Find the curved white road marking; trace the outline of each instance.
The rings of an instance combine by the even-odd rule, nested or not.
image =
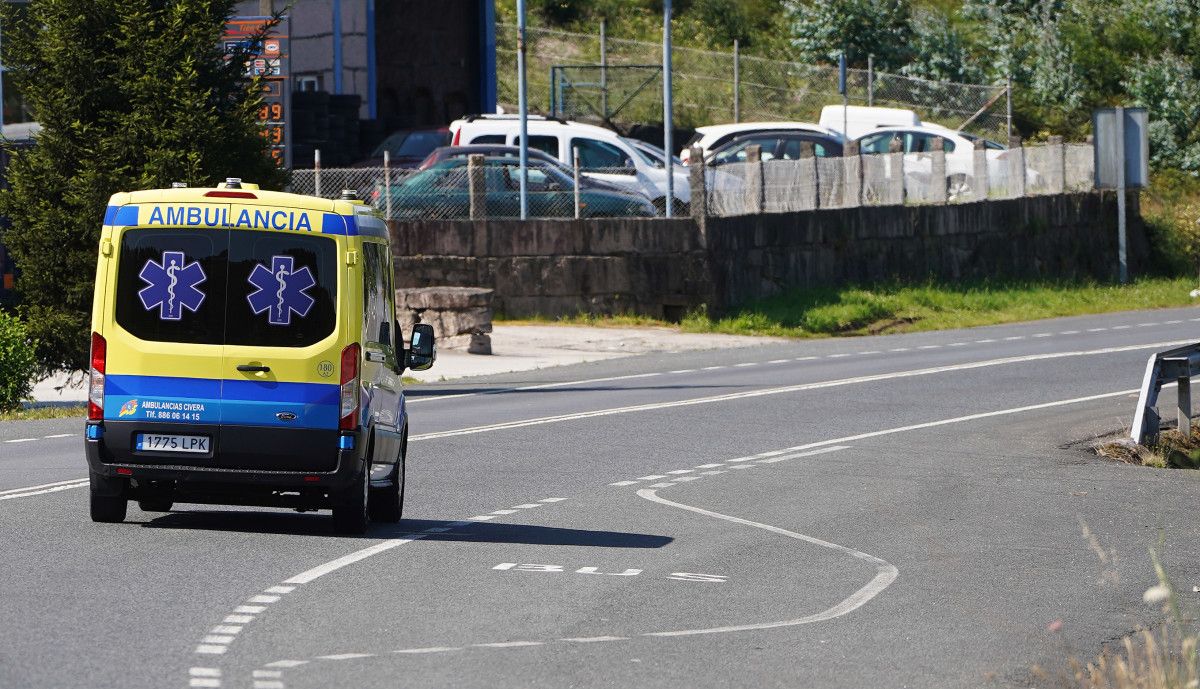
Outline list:
[[[89,483],[89,479],[83,478],[17,489],[13,489],[0,492],[0,501],[46,494],[76,488],[87,486]]]
[[[857,384],[922,376],[1028,362],[1101,355],[1149,349],[1161,349],[1192,343],[1193,339],[1172,341],[1077,351],[1057,352],[1009,357],[918,369],[761,389],[674,401],[625,406],[471,427],[411,436],[409,441],[420,441],[490,432],[614,415],[722,402]]]
[[[840,552],[875,567],[876,573],[872,579],[841,602],[821,612],[794,619],[770,622],[707,628],[646,633],[641,636],[665,637],[736,632],[802,625],[832,619],[849,613],[865,604],[889,586],[898,576],[899,570],[887,561],[854,549],[777,527],[723,514],[697,507],[671,501],[657,495],[657,490],[647,488],[637,491],[638,496],[650,501],[729,522],[761,529],[783,536]]]

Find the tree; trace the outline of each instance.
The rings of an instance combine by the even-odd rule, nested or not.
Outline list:
[[[793,43],[801,59],[814,62],[836,63],[839,53],[845,51],[848,63],[854,67],[866,67],[869,55],[874,54],[876,67],[883,70],[897,70],[908,61],[912,36],[910,21],[910,8],[908,0],[794,0],[791,9]]]
[[[2,238],[22,270],[17,286],[20,309],[37,344],[41,370],[86,370],[89,325],[98,239],[107,198],[117,191],[167,187],[173,180],[204,186],[231,175],[257,181],[267,188],[282,187],[283,175],[271,162],[254,115],[262,93],[258,83],[243,77],[244,54],[226,62],[220,38],[235,0],[32,0],[23,13],[4,2],[3,31],[4,60],[9,74],[43,128],[33,149],[11,151],[8,179],[11,188],[0,193],[0,214],[12,221]]]

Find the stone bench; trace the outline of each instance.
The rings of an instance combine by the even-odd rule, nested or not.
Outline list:
[[[405,333],[411,332],[413,324],[419,322],[433,325],[438,347],[457,349],[465,348],[471,354],[491,354],[492,310],[493,289],[471,287],[422,287],[396,289],[396,303],[397,317]]]

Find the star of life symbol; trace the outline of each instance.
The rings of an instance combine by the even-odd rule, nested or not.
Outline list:
[[[138,276],[149,285],[138,292],[139,297],[146,310],[159,309],[160,320],[175,321],[181,320],[185,308],[193,312],[197,311],[206,295],[197,287],[206,280],[206,275],[198,262],[194,261],[187,263],[184,253],[177,251],[163,251],[161,264],[150,258],[146,263]]]
[[[294,258],[290,256],[272,256],[269,268],[262,264],[256,264],[248,278],[248,282],[257,289],[247,296],[252,310],[256,315],[268,311],[268,322],[272,325],[290,326],[292,312],[303,318],[308,314],[316,300],[305,292],[317,283],[307,266],[294,271]]]

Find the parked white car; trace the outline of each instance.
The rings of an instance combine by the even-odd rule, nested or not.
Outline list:
[[[970,192],[974,181],[974,143],[978,137],[937,125],[925,125],[881,127],[859,137],[860,151],[863,155],[889,153],[894,140],[900,140],[899,149],[905,154],[904,167],[906,178],[925,176],[926,180],[932,171],[932,154],[935,139],[941,139],[946,160],[947,191],[950,198]],[[989,180],[1005,179],[1008,174],[1007,148],[996,142],[984,139],[984,146]],[[1040,177],[1036,171],[1026,169],[1026,185],[1036,184]]]
[[[920,118],[914,111],[906,109],[866,106],[856,106],[828,105],[823,107],[818,122],[823,127],[841,133],[849,140],[858,138],[882,127],[898,126],[907,127],[918,127],[922,125]]]
[[[647,195],[661,211],[665,206],[667,180],[665,166],[656,166],[622,137],[608,129],[583,123],[530,115],[528,122],[529,147],[543,151],[572,167],[575,148],[580,152],[580,174]],[[519,145],[520,120],[515,115],[473,115],[456,120],[449,125],[453,145],[494,144]],[[675,211],[683,213],[690,201],[690,189],[686,170],[676,169],[674,176]]]
[[[844,143],[845,139],[840,132],[831,130],[818,124],[787,121],[775,122],[751,122],[731,123],[698,127],[693,136],[683,148],[679,157],[686,166],[690,161],[692,147],[700,147],[706,160],[713,150],[736,137],[747,134],[786,131],[810,131],[833,137]]]

